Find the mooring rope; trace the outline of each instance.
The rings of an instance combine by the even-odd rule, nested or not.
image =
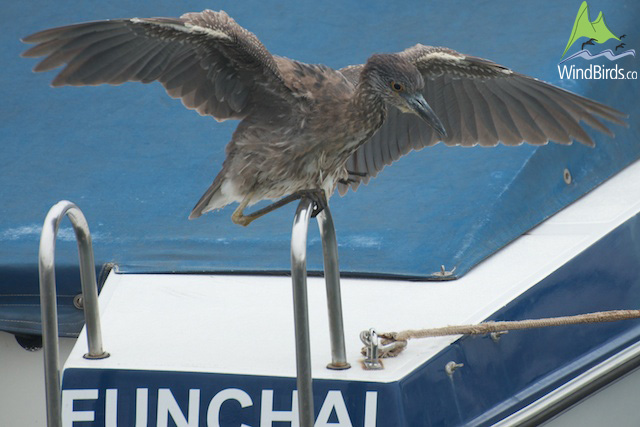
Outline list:
[[[409,339],[454,335],[481,335],[491,333],[503,333],[508,331],[555,326],[607,322],[640,318],[640,310],[613,310],[569,316],[535,319],[530,319],[518,321],[492,321],[469,325],[461,325],[395,332],[386,332],[377,334],[381,341],[382,346],[378,351],[379,358],[394,357],[401,353],[406,347]]]

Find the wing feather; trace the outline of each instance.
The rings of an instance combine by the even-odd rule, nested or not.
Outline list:
[[[497,134],[500,135],[500,140],[506,145],[519,145],[523,140],[514,121],[513,120],[509,108],[505,102],[491,91],[484,82],[476,82],[476,87],[486,101],[491,113],[492,117],[500,117],[500,120],[494,120],[496,127]]]
[[[613,136],[613,132],[599,120],[600,118],[626,127],[626,115],[613,108],[511,70],[488,60],[461,54],[451,49],[417,45],[398,54],[415,65],[421,73],[425,81],[423,95],[446,129],[448,135],[443,142],[448,145],[472,146],[477,145],[494,146],[500,143],[507,145],[518,145],[524,142],[536,145],[546,144],[550,141],[566,144],[576,140],[587,145],[594,145],[593,140],[584,129],[581,122],[609,136]],[[364,169],[366,177],[355,177],[349,186],[355,190],[361,182],[367,182],[371,177],[375,177],[384,166],[398,159],[413,149],[417,150],[438,143],[439,135],[424,122],[415,116],[400,113],[397,109],[390,107],[386,120],[378,131],[352,155],[347,164]],[[339,70],[356,86],[363,65],[353,65]],[[384,158],[383,164],[371,160]],[[343,186],[341,194],[347,191]]]
[[[37,44],[22,54],[27,57],[45,57],[33,71],[46,71],[63,66],[62,71],[53,79],[52,86],[75,85],[119,84],[129,81],[149,82],[160,81],[170,96],[181,98],[186,107],[221,120],[246,117],[254,108],[267,109],[280,102],[290,101],[296,97],[284,81],[272,56],[253,34],[241,27],[225,13],[206,10],[199,13],[188,13],[179,18],[126,19],[92,22],[45,30],[26,37],[22,41]]]
[[[546,139],[542,130],[538,126],[535,121],[535,116],[532,116],[522,101],[511,93],[509,86],[505,87],[498,81],[495,85],[491,86],[491,90],[495,93],[500,93],[502,98],[510,105],[510,112],[512,113],[512,117],[517,125],[520,133],[523,137],[523,142],[526,141],[531,144],[536,145],[541,145],[546,143]]]

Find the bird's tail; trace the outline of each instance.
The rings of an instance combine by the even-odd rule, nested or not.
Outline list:
[[[227,194],[223,191],[223,185],[225,182],[225,174],[223,169],[216,177],[211,185],[197,203],[189,216],[189,219],[194,219],[199,217],[203,214],[210,211],[222,208],[228,204],[234,201],[234,198]]]

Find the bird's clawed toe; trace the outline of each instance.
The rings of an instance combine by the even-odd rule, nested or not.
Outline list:
[[[318,189],[312,190],[305,190],[300,192],[300,196],[309,198],[313,203],[313,209],[311,215],[312,218],[314,218],[326,208],[328,204],[324,190]]]
[[[311,217],[314,218],[324,210],[326,206],[321,206],[317,204],[314,204],[314,206],[313,210],[311,214]]]

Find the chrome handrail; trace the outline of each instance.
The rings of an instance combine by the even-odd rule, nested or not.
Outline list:
[[[80,209],[70,201],[60,201],[49,210],[44,222],[40,239],[39,256],[40,303],[41,307],[45,378],[45,385],[48,427],[62,427],[61,410],[61,387],[59,367],[58,327],[57,318],[57,302],[55,278],[55,243],[60,223],[65,215],[69,217],[74,230],[78,246],[81,281],[85,319],[89,351],[84,357],[88,359],[100,359],[110,356],[103,350],[98,303],[98,298],[92,242],[87,221]]]
[[[298,206],[294,220],[292,231],[291,252],[291,262],[294,310],[294,319],[296,354],[296,362],[299,420],[300,427],[313,427],[314,421],[311,360],[310,349],[309,324],[307,290],[306,253],[308,226],[313,203],[310,199],[302,199]]]
[[[294,219],[291,244],[291,262],[294,308],[294,320],[296,351],[296,363],[299,419],[301,427],[313,427],[314,419],[310,344],[307,288],[306,254],[308,226],[314,202],[304,197],[299,204]],[[346,359],[339,276],[339,272],[335,231],[328,205],[317,217],[322,240],[327,298],[328,305],[332,361],[327,367],[331,369],[346,369],[350,367]]]
[[[329,316],[329,321],[332,362],[326,366],[330,369],[339,370],[350,368],[350,364],[347,362],[345,345],[340,283],[340,278],[337,243],[334,225],[330,211],[328,206],[316,216],[321,236],[323,250],[324,272],[326,287],[327,301]]]

